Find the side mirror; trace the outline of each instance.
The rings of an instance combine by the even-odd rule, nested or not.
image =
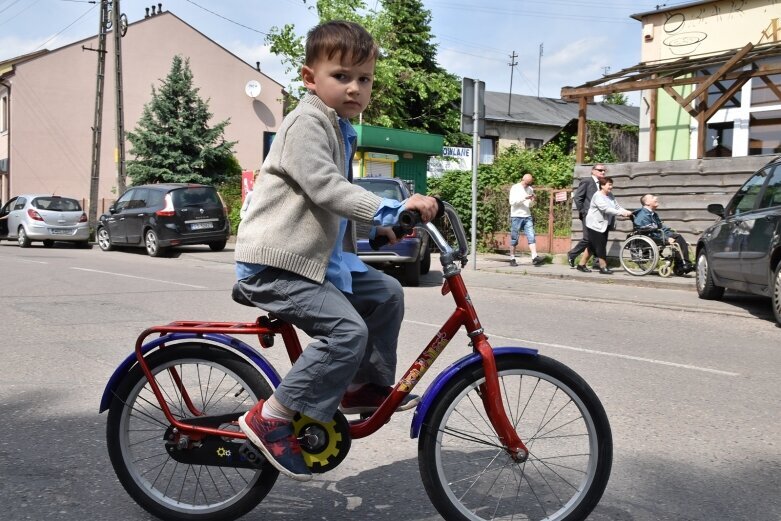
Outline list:
[[[724,208],[722,204],[709,204],[707,207],[707,211],[720,217],[724,217]]]
[[[113,203],[108,209],[108,212],[111,214],[115,214],[117,211],[116,207]]]

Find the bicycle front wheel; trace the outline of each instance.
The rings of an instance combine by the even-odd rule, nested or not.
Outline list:
[[[441,393],[424,424],[419,443],[419,465],[423,483],[432,502],[446,520],[476,521],[485,520],[569,521],[584,519],[598,503],[608,482],[612,461],[612,438],[607,416],[596,395],[581,377],[562,364],[543,356],[504,355],[496,359],[505,412],[529,450],[528,460],[522,463],[513,461],[501,444],[489,421],[480,396],[480,386],[485,380],[481,364],[474,365],[458,374]]]
[[[107,426],[107,446],[112,465],[123,487],[136,502],[152,514],[164,520],[186,521],[229,520],[242,516],[257,505],[268,493],[278,477],[278,471],[266,463],[258,469],[240,465],[231,466],[230,461],[239,461],[241,457],[233,440],[212,437],[196,442],[180,439],[183,447],[171,447],[170,441],[175,435],[140,367],[136,365],[127,375],[117,390],[109,411]],[[270,397],[272,389],[255,368],[245,361],[224,350],[205,343],[188,342],[164,348],[147,357],[148,364],[171,412],[180,421],[194,421],[217,417],[208,425],[227,430],[238,430],[235,419],[255,404],[258,399]]]

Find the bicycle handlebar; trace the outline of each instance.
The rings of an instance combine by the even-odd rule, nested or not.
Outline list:
[[[458,244],[456,251],[450,245],[437,227],[431,222],[423,224],[417,211],[403,211],[399,216],[399,224],[393,227],[396,238],[400,238],[409,233],[416,227],[421,227],[427,231],[444,257],[443,261],[448,260],[460,260],[463,267],[467,264],[468,243],[465,231],[455,208],[447,202],[437,199],[439,207],[435,220],[446,214],[451,225]],[[376,250],[388,243],[387,237],[381,236],[369,241],[372,249]]]

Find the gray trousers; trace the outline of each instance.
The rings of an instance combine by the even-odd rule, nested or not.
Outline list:
[[[349,383],[372,383],[384,386],[394,385],[395,381],[397,340],[404,312],[404,300],[403,289],[397,280],[369,266],[366,273],[352,273],[353,294],[343,293],[328,281],[319,284],[288,271],[269,267],[254,275],[238,282],[243,294],[258,307],[295,326],[314,339],[305,349],[274,393],[275,398],[286,407],[320,421],[330,422]]]

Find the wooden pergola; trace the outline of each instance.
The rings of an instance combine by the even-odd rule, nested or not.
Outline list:
[[[697,58],[684,57],[676,60],[649,64],[641,63],[576,87],[564,87],[561,92],[562,100],[579,100],[579,111],[576,162],[582,164],[585,157],[586,129],[586,116],[588,101],[595,96],[650,89],[649,160],[654,161],[656,153],[656,122],[658,89],[663,89],[685,110],[697,121],[700,129],[704,129],[709,119],[721,108],[752,78],[760,78],[781,101],[781,90],[769,77],[781,73],[781,63],[770,65],[758,65],[760,60],[781,55],[781,42],[756,46],[750,43],[739,49]],[[697,158],[702,158],[705,151],[706,131],[698,133]],[[697,85],[687,97],[682,96],[673,88],[684,85]],[[720,91],[720,97],[708,107],[708,93],[712,85]],[[721,82],[734,82],[726,87]]]

